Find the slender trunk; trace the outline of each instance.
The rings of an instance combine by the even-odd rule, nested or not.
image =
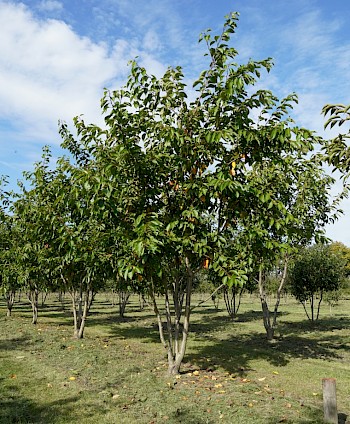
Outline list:
[[[41,304],[42,308],[44,306],[49,293],[48,292],[48,291],[44,292],[41,292]]]
[[[88,312],[90,308],[92,301],[93,295],[92,291],[88,290],[87,290],[84,297],[83,306],[82,316],[81,318],[79,330],[77,336],[78,339],[82,339],[84,334],[85,326]]]
[[[276,301],[274,309],[273,318],[273,328],[275,328],[277,324],[277,318],[278,308],[280,304],[281,296],[282,291],[286,280],[287,275],[288,263],[288,257],[286,256],[284,261],[284,265],[283,272],[281,279],[280,284],[277,291]]]
[[[320,299],[318,303],[317,314],[316,320],[320,319],[319,318],[320,308],[323,297],[323,293],[321,290]]]
[[[119,294],[119,316],[122,318],[124,318],[125,314],[126,306],[127,305],[131,292],[119,291],[118,296]]]
[[[193,282],[193,272],[190,266],[188,258],[186,256],[185,261],[187,273],[187,279],[185,304],[184,319],[181,344],[179,345],[179,349],[176,353],[175,360],[168,364],[168,373],[171,375],[175,375],[179,373],[180,369],[186,350],[187,343],[189,332],[190,319],[191,309],[191,298]]]
[[[312,294],[311,299],[311,311],[312,321],[314,321],[314,297]]]
[[[269,341],[273,340],[274,334],[274,329],[272,325],[271,324],[269,306],[268,308],[267,296],[266,294],[264,281],[262,268],[261,270],[260,268],[259,273],[258,282],[259,294],[261,302],[263,315],[263,321],[264,327],[266,331],[268,341]]]
[[[236,318],[241,304],[241,301],[244,288],[243,287],[239,290],[239,294],[237,288],[238,287],[232,287],[230,292],[227,287],[225,287],[224,292],[224,299],[227,311],[231,319],[232,319]],[[238,300],[237,298],[238,295]]]
[[[302,301],[304,302],[301,302],[303,306],[303,307],[308,319],[311,320],[311,319],[307,310],[306,305],[306,301]]]
[[[72,311],[73,315],[74,331],[74,336],[75,338],[78,332],[78,318],[77,314],[76,295],[76,291],[74,290],[73,289],[70,293],[70,294],[72,301]]]
[[[156,316],[158,325],[159,331],[160,340],[163,345],[166,350],[167,348],[167,343],[165,339],[164,334],[161,316],[159,311],[158,306],[156,302],[155,295],[153,288],[152,288],[150,292],[150,296],[152,301],[154,312]]]
[[[38,289],[34,288],[35,289],[32,288],[27,294],[27,296],[30,302],[32,309],[32,324],[37,324],[38,318],[38,305],[39,293]]]
[[[12,313],[12,310],[15,299],[15,294],[17,293],[13,290],[10,290],[10,291],[6,293],[7,312],[6,315],[8,317],[10,317]]]
[[[143,311],[143,310],[145,306],[145,302],[146,303],[143,295],[139,294],[139,310],[142,311]]]

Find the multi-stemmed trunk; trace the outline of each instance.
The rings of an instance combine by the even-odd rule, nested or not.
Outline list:
[[[38,306],[39,294],[39,290],[35,287],[31,287],[29,291],[27,292],[27,296],[30,302],[32,309],[32,324],[37,324],[38,318]]]
[[[241,302],[242,295],[244,290],[244,287],[240,287],[234,286],[231,288],[224,286],[223,295],[224,293],[224,298],[226,309],[231,319],[232,319],[236,318]]]
[[[172,284],[166,284],[165,299],[166,332],[164,331],[162,317],[155,298],[155,291],[151,289],[150,294],[158,323],[160,339],[167,353],[168,363],[168,374],[173,375],[178,374],[185,354],[189,331],[191,308],[191,298],[193,282],[193,273],[188,258],[185,258],[186,270],[186,278],[185,291],[180,289],[182,277],[178,276]],[[171,298],[173,302],[173,309],[170,304]],[[183,324],[180,323],[183,317]]]
[[[78,291],[73,289],[70,293],[72,300],[72,306],[74,325],[74,337],[78,339],[83,338],[86,322],[87,316],[93,301],[95,293],[92,290],[88,289],[83,290],[81,287]]]
[[[316,317],[315,316],[315,300],[314,295],[311,295],[310,300],[310,304],[311,316],[308,312],[306,306],[306,301],[302,302],[303,307],[307,316],[310,321],[314,321],[319,319],[319,316],[321,303],[323,299],[323,292],[321,291],[319,299],[317,306],[317,310]]]
[[[118,292],[119,302],[119,316],[122,318],[124,318],[125,314],[125,310],[129,299],[131,294],[132,293],[125,291],[121,290]]]
[[[7,313],[6,312],[7,317],[10,317],[12,312],[12,309],[14,304],[16,291],[14,290],[8,290],[6,293],[6,295]]]
[[[269,308],[264,278],[262,269],[259,270],[258,284],[259,290],[259,294],[261,302],[263,315],[263,321],[268,341],[273,341],[274,337],[275,330],[277,326],[277,320],[278,310],[284,285],[287,277],[288,257],[286,256],[284,261],[284,265],[282,274],[279,286],[276,295],[276,300],[273,312],[271,312]]]

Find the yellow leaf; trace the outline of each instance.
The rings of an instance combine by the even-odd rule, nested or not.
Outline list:
[[[313,394],[313,396],[317,396],[318,394],[319,393],[315,392],[311,394]]]
[[[275,371],[273,371],[273,374],[278,375],[279,375],[279,372]]]
[[[258,381],[263,381],[267,378],[265,377],[261,377],[263,378],[259,378]]]
[[[251,403],[248,404],[249,407],[253,407],[253,404]]]
[[[76,380],[76,377],[72,376],[68,378],[70,379],[68,380],[72,381]]]
[[[292,407],[291,403],[287,403],[286,406],[287,408],[291,408]]]
[[[177,379],[181,379],[181,374],[180,376],[179,374],[174,377]]]
[[[223,386],[222,385],[220,382],[219,384],[215,384],[215,388],[219,388]]]
[[[193,374],[195,376],[199,376],[200,375],[199,371],[194,371]]]

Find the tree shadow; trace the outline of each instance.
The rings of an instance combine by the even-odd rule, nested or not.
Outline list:
[[[0,423],[4,424],[15,423],[29,423],[44,424],[51,423],[53,424],[61,420],[62,416],[67,417],[71,416],[73,420],[77,419],[81,420],[82,417],[79,411],[79,418],[74,403],[80,398],[76,397],[71,397],[45,404],[39,405],[31,400],[14,393],[13,386],[10,393],[2,393],[0,401]]]
[[[294,358],[303,360],[311,358],[325,360],[341,360],[342,356],[339,352],[339,348],[350,350],[349,346],[344,345],[342,336],[328,335],[314,339],[292,334],[276,340],[274,344],[267,341],[265,334],[256,332],[248,334],[239,334],[224,340],[211,337],[211,343],[204,346],[197,346],[195,351],[187,353],[187,360],[191,363],[203,369],[222,368],[231,373],[244,376],[248,370],[251,370],[250,365],[252,360],[262,359],[276,367],[280,367],[285,366]],[[212,363],[207,361],[212,357]]]
[[[6,339],[0,340],[0,351],[4,351],[9,350],[11,351],[17,348],[19,348],[23,346],[27,346],[26,347],[30,344],[32,344],[32,340],[29,337],[25,336],[21,336],[23,337],[17,337],[9,339]]]

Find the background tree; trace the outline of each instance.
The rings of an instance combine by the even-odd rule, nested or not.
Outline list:
[[[290,282],[291,292],[302,304],[309,320],[313,321],[319,319],[320,307],[325,293],[337,291],[341,286],[344,276],[344,264],[340,257],[331,252],[329,245],[314,245],[303,250],[298,258],[294,262],[290,270],[289,278]],[[309,302],[310,314],[307,309],[307,302]]]

